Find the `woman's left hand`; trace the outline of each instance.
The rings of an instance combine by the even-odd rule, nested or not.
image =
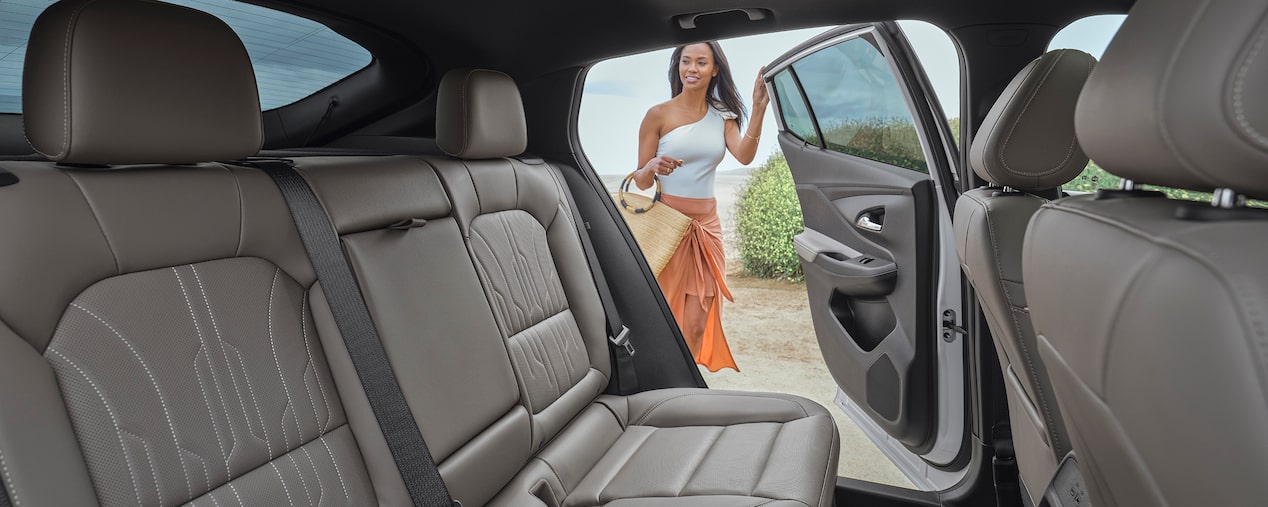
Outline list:
[[[758,72],[755,83],[753,93],[753,99],[754,107],[764,107],[768,105],[770,100],[768,92],[762,77],[765,67],[763,66]]]

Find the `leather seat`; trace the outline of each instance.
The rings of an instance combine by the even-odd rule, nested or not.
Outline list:
[[[1237,196],[1268,198],[1268,105],[1262,92],[1268,84],[1268,60],[1262,56],[1268,2],[1236,0],[1187,1],[1139,0],[1088,80],[1076,109],[1075,126],[1081,145],[1104,169],[1134,182],[1217,193],[1216,205],[1168,199],[1160,193],[1139,190],[1109,191],[1057,200],[1043,206],[1031,221],[1023,252],[1023,271],[1034,325],[1093,505],[1268,505],[1268,325],[1268,269],[1263,253],[1268,232],[1266,211],[1246,208]]]
[[[1030,217],[1060,191],[1059,187],[1078,175],[1089,161],[1074,136],[1074,111],[1078,96],[1096,61],[1091,55],[1074,49],[1049,51],[1023,68],[1009,84],[987,115],[970,149],[970,163],[977,174],[993,185],[965,192],[957,201],[954,219],[956,245],[963,271],[973,285],[994,340],[1005,383],[1014,448],[1023,486],[1037,505],[1060,460],[1071,449],[1045,366],[1040,359],[1027,307],[1026,286],[1021,267],[1022,246]]]

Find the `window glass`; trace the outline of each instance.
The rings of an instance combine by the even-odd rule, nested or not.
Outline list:
[[[839,152],[921,172],[929,171],[909,108],[886,58],[866,35],[842,42],[821,50],[793,64],[822,132],[827,148]]]
[[[1075,49],[1087,52],[1099,60],[1110,41],[1125,19],[1125,15],[1100,15],[1080,19],[1068,25],[1055,35],[1049,45],[1048,50],[1061,49]],[[1122,179],[1103,170],[1094,161],[1090,161],[1081,174],[1062,188],[1067,191],[1084,192],[1093,192],[1102,188],[1117,188]]]
[[[898,24],[914,52],[919,64],[923,69],[943,111],[956,145],[960,145],[960,62],[959,53],[949,35],[939,27],[928,22],[916,20],[899,20]]]
[[[367,66],[372,58],[367,50],[317,22],[282,12],[231,0],[169,0],[169,3],[183,5],[210,13],[225,21],[242,39],[251,58],[256,75],[262,109],[268,110],[295,102]],[[54,2],[50,0],[6,0],[0,3],[0,113],[21,113],[21,77],[27,42],[31,28],[37,15]]]
[[[784,70],[775,76],[775,94],[778,101],[780,114],[788,130],[801,139],[812,144],[818,144],[818,139],[807,106],[796,85],[790,70]]]

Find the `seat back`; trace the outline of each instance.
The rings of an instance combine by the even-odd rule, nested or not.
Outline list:
[[[375,496],[325,358],[312,317],[325,302],[311,297],[315,278],[280,193],[264,173],[204,162],[254,155],[263,141],[255,79],[244,47],[228,26],[209,14],[158,2],[127,0],[72,0],[52,5],[35,21],[25,65],[23,95],[27,135],[34,147],[65,166],[44,162],[2,163],[19,181],[0,190],[0,355],[0,474],[13,505],[168,505],[192,502],[204,505],[373,504]]]
[[[1074,136],[1074,108],[1083,85],[1096,59],[1081,51],[1066,49],[1050,51],[1025,66],[1006,88],[987,115],[969,152],[973,170],[993,185],[964,192],[957,202],[954,219],[956,245],[963,271],[975,289],[996,347],[1007,395],[1014,448],[1023,485],[1036,504],[1055,471],[1058,461],[1071,449],[1046,370],[1039,356],[1027,306],[1025,281],[1021,271],[1022,244],[1031,215],[1082,169],[1088,161]]]
[[[1261,90],[1268,84],[1268,61],[1262,57],[1268,2],[1228,0],[1200,2],[1141,0],[1136,4],[1087,83],[1076,110],[1076,130],[1083,147],[1105,170],[1136,182],[1217,193],[1217,205],[1178,201],[1145,191],[1110,191],[1052,201],[1034,215],[1023,250],[1023,270],[1035,329],[1094,505],[1268,505],[1268,431],[1268,340],[1263,316],[1268,312],[1268,266],[1263,261],[1268,218],[1263,211],[1243,207],[1236,195],[1268,198],[1268,105]]]

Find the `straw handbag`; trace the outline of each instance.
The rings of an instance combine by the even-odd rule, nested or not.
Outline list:
[[[691,223],[691,218],[667,205],[658,206],[661,194],[661,183],[658,176],[655,180],[655,193],[651,198],[641,195],[627,192],[636,172],[635,171],[626,176],[614,197],[622,212],[624,218],[651,268],[654,275],[658,276],[679,246]]]

